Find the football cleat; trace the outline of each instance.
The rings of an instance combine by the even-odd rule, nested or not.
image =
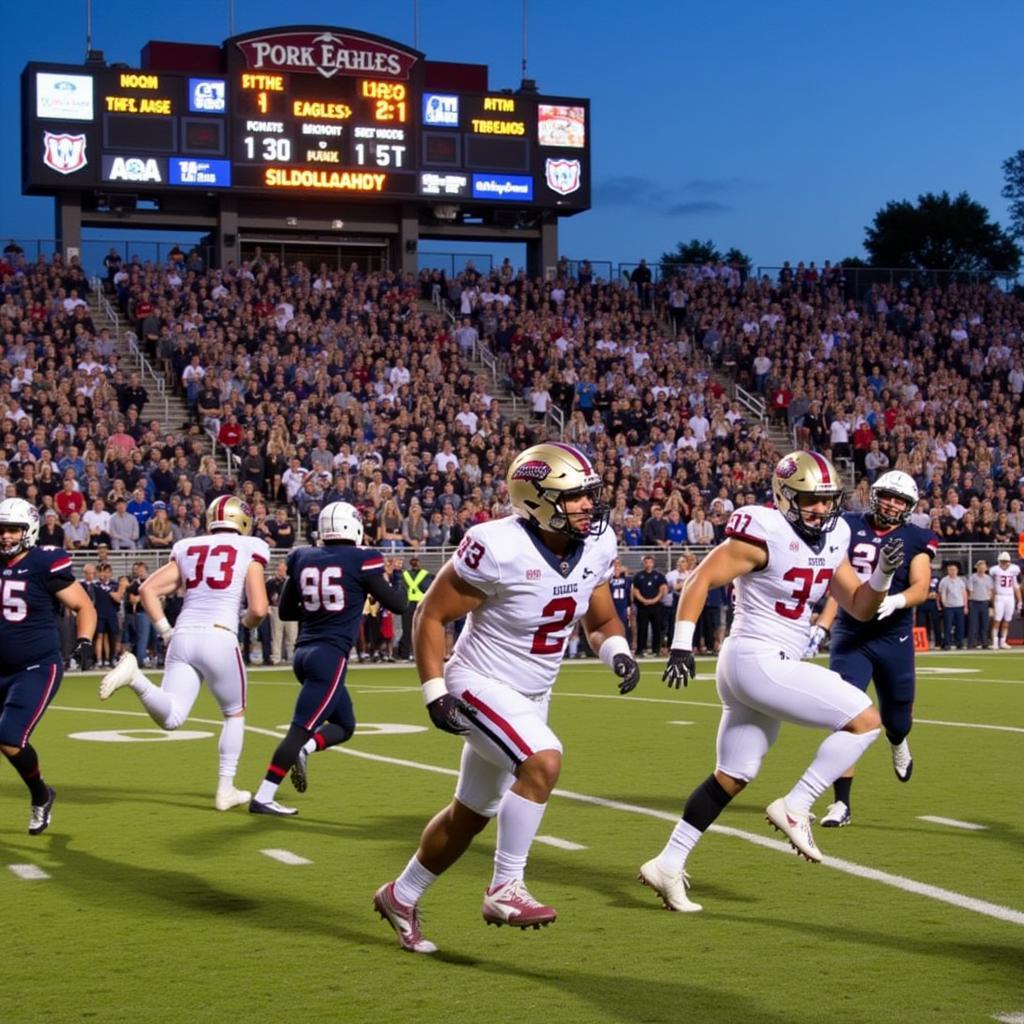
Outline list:
[[[46,802],[41,805],[32,805],[28,830],[29,835],[38,835],[45,831],[50,824],[53,804],[56,797],[56,791],[51,787],[47,787],[48,796]]]
[[[389,923],[397,934],[401,947],[410,952],[426,954],[434,953],[437,949],[435,944],[423,938],[420,927],[418,910],[416,906],[408,906],[399,902],[394,893],[394,882],[389,882],[379,888],[375,893],[373,899],[373,906],[381,918]]]
[[[290,779],[296,791],[300,793],[306,792],[308,785],[307,767],[308,757],[308,753],[304,748],[300,748],[297,758],[290,770]]]
[[[850,811],[847,805],[842,801],[836,801],[829,805],[825,814],[821,820],[822,827],[831,828],[844,827],[850,824],[852,819]]]
[[[117,690],[131,683],[138,669],[138,663],[134,654],[126,651],[120,658],[114,668],[107,672],[101,681],[99,689],[99,698],[105,701]]]
[[[525,929],[531,927],[538,929],[555,921],[557,916],[555,908],[542,904],[534,899],[527,889],[522,879],[514,879],[485,891],[482,907],[482,915],[486,923],[499,926],[506,924]]]
[[[251,792],[237,789],[232,785],[224,787],[218,788],[215,798],[215,808],[219,811],[226,811],[238,806],[249,803],[252,797]]]
[[[893,768],[897,778],[902,782],[909,782],[913,769],[913,759],[906,738],[898,744],[890,744],[891,748]]]
[[[260,802],[254,798],[249,801],[249,813],[256,814],[279,816],[295,816],[299,813],[296,808],[291,808],[280,804],[273,800],[265,802]]]
[[[641,866],[637,877],[641,883],[653,889],[661,899],[665,909],[680,912],[691,913],[701,911],[703,906],[688,899],[687,890],[690,886],[689,877],[685,871],[681,871],[677,874],[672,874],[662,869],[657,856]]]
[[[791,811],[786,804],[784,798],[780,797],[766,807],[766,819],[774,828],[783,833],[799,855],[814,863],[821,863],[822,856],[812,836],[810,815],[806,813],[801,814]]]

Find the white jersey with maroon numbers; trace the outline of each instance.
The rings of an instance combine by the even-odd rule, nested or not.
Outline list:
[[[754,544],[767,550],[768,562],[764,568],[739,577],[735,583],[735,612],[731,636],[755,639],[775,645],[788,657],[797,660],[802,657],[809,633],[812,608],[826,593],[836,570],[846,557],[850,541],[849,526],[841,518],[814,549],[793,528],[778,510],[751,504],[733,512],[726,527],[726,536]]]
[[[467,583],[487,595],[487,600],[471,613],[455,647],[450,665],[453,669],[462,666],[529,696],[543,695],[551,689],[562,662],[567,641],[576,622],[586,613],[594,589],[611,578],[617,553],[615,534],[611,529],[582,541],[564,558],[554,555],[520,517],[507,517],[474,526],[464,538],[452,560],[454,571]]]
[[[269,564],[270,552],[267,543],[259,538],[223,532],[179,540],[171,550],[171,559],[177,564],[185,589],[183,606],[175,624],[175,629],[218,626],[237,632],[240,611],[244,600],[246,575],[251,562],[256,561],[263,569]]]
[[[1016,606],[1016,588],[1019,583],[1020,567],[1012,563],[1004,567],[998,563],[990,568],[989,573],[995,583],[993,606],[993,619],[997,622],[1008,622],[1012,620]]]

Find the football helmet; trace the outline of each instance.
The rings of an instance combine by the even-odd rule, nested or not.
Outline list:
[[[218,530],[229,530],[247,536],[251,534],[253,523],[253,513],[251,507],[243,500],[234,496],[223,495],[214,499],[207,508],[206,515],[207,530],[211,533]]]
[[[914,479],[905,472],[894,470],[882,474],[870,488],[870,513],[876,524],[889,527],[897,527],[906,523],[917,504],[919,499],[919,491]],[[881,500],[885,495],[905,501],[907,506],[903,512],[894,517],[883,514],[881,508]]]
[[[521,452],[510,465],[507,476],[508,489],[514,512],[543,530],[564,534],[577,539],[589,535],[600,535],[607,527],[610,508],[602,498],[602,481],[589,460],[577,449],[564,443],[552,441],[535,445]],[[572,524],[565,508],[565,500],[589,495],[593,503],[588,528],[582,531]]]
[[[10,498],[0,501],[0,529],[7,527],[19,527],[23,530],[21,540],[12,547],[0,547],[0,557],[9,559],[35,546],[38,541],[40,528],[40,518],[38,510],[29,502],[20,498]]]
[[[772,476],[772,490],[776,506],[797,533],[807,540],[814,542],[835,526],[841,512],[844,492],[838,473],[830,461],[816,452],[798,450],[787,455],[777,463]],[[798,501],[805,494],[828,502],[828,508],[821,525],[812,525],[805,520]]]
[[[998,554],[997,561],[998,564],[1008,563],[1012,560],[1009,552],[1002,552]],[[2,511],[3,507],[6,503],[6,502],[0,504],[0,511]],[[4,521],[0,517],[0,524]]]
[[[320,512],[318,518],[318,538],[322,541],[353,541],[357,546],[363,544],[364,528],[359,511],[351,503],[340,501],[328,503]]]

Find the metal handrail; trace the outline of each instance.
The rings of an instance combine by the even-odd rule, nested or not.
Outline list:
[[[746,409],[755,414],[760,421],[766,420],[766,403],[764,399],[755,395],[737,383],[734,386],[734,396]]]

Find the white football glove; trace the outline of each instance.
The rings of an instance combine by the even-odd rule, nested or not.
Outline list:
[[[811,630],[803,655],[804,660],[817,656],[820,646],[830,636],[830,631],[824,627],[816,624]]]
[[[896,595],[886,596],[881,603],[876,614],[877,619],[882,620],[888,617],[897,611],[906,607],[906,599],[905,594],[901,593]]]

